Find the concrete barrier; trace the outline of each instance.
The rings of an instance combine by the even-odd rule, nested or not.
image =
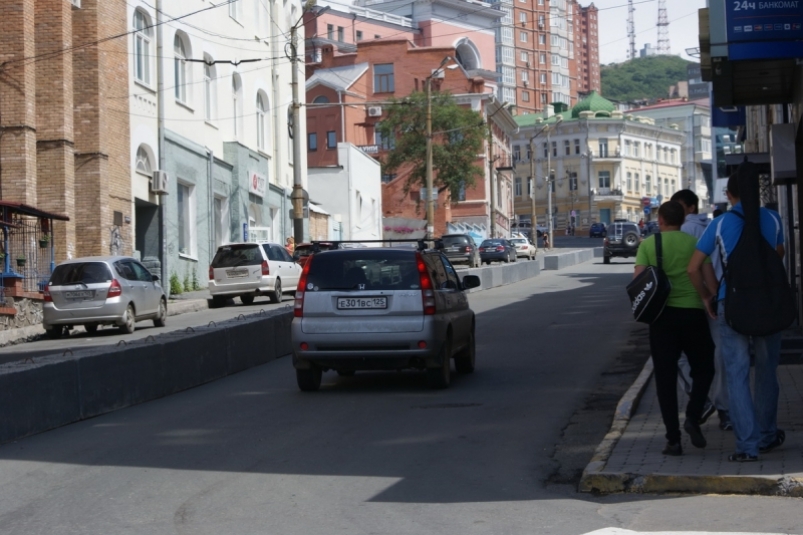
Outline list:
[[[259,313],[208,326],[167,333],[126,344],[90,348],[74,352],[66,348],[63,354],[36,357],[36,362],[19,361],[0,366],[0,444],[84,419],[179,392],[273,360],[290,352],[290,324],[293,314],[286,309],[272,314]]]

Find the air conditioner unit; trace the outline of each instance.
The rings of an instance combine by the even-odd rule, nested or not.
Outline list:
[[[369,106],[367,110],[368,116],[371,117],[381,117],[382,113],[382,107],[380,106]]]
[[[152,193],[163,194],[168,194],[168,175],[166,171],[157,170],[153,172],[150,186],[150,190]]]
[[[70,0],[72,5],[77,8],[81,8],[81,0]]]
[[[528,87],[528,81],[524,80],[526,81],[523,81],[523,85],[524,87]]]
[[[526,67],[529,68],[531,68],[531,64],[528,60],[526,63]]]
[[[538,24],[538,28],[540,29],[544,29],[544,23],[539,22]]]

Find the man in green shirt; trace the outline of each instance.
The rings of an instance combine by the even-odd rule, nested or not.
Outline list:
[[[678,413],[677,385],[678,361],[683,351],[688,356],[693,384],[689,402],[687,406],[684,427],[695,447],[704,448],[707,443],[700,429],[700,420],[714,374],[714,345],[710,333],[703,302],[688,276],[687,269],[690,260],[696,249],[697,239],[679,230],[685,219],[685,211],[682,205],[675,201],[669,201],[659,207],[658,218],[662,247],[662,268],[673,286],[661,316],[650,325],[650,347],[653,361],[657,395],[666,431],[667,444],[662,453],[666,455],[682,455],[681,436]],[[655,235],[646,239],[640,246],[637,254],[634,278],[650,265],[657,266]]]

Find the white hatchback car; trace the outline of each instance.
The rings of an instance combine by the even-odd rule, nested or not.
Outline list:
[[[212,297],[212,307],[224,306],[227,298],[239,296],[243,304],[250,305],[258,295],[267,295],[273,303],[281,302],[283,292],[294,292],[301,274],[301,269],[282,245],[268,242],[230,244],[219,247],[210,265],[208,287]]]
[[[530,259],[535,259],[536,255],[536,247],[526,238],[522,238],[518,237],[509,239],[510,243],[515,247],[517,257],[526,257]]]

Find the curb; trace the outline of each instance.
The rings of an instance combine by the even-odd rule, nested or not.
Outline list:
[[[751,476],[701,476],[690,474],[642,474],[626,472],[608,472],[604,470],[609,458],[635,412],[652,375],[653,369],[652,359],[649,359],[638,377],[618,403],[610,430],[596,449],[592,458],[584,470],[578,486],[580,492],[604,494],[630,492],[638,493],[736,494],[793,497],[803,497],[803,478],[787,477],[778,478]]]
[[[171,302],[168,302],[168,316],[172,316],[204,310],[209,308],[207,299],[195,299],[193,300],[175,300]]]

